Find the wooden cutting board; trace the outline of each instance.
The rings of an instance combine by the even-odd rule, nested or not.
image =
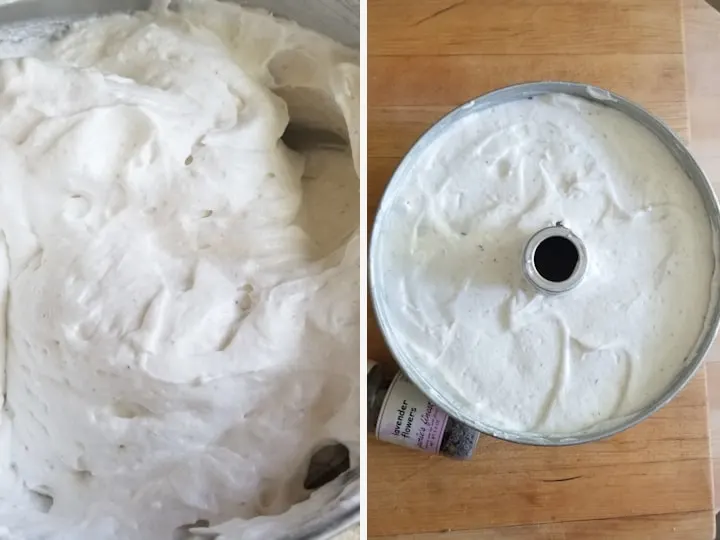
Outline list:
[[[368,452],[368,532],[370,537],[393,537],[405,540],[456,540],[515,539],[712,540],[714,528],[705,381],[703,370],[672,403],[635,428],[602,442],[566,448],[542,448],[516,445],[484,437],[472,462],[456,462],[370,441]],[[578,81],[602,86],[635,100],[665,120],[683,138],[688,135],[680,0],[368,0],[368,217],[371,226],[383,190],[394,168],[417,137],[445,112],[474,96],[513,83],[546,79]],[[385,362],[391,358],[371,312],[369,316],[368,343],[369,356]]]

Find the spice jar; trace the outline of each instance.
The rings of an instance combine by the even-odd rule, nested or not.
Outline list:
[[[479,438],[479,432],[459,422],[448,415],[430,400],[401,372],[394,373],[376,362],[368,359],[367,388],[368,432],[372,432],[380,440],[433,454],[437,454],[456,459],[469,459],[473,454]]]

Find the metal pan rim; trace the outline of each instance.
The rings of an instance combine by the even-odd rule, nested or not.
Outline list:
[[[433,124],[418,138],[397,166],[384,191],[376,215],[368,246],[368,275],[373,309],[379,326],[391,352],[403,371],[430,399],[456,419],[488,435],[511,442],[541,446],[568,446],[605,439],[637,424],[663,407],[684,388],[698,371],[716,335],[720,321],[720,207],[712,186],[696,161],[680,139],[666,124],[639,105],[613,92],[589,84],[561,81],[541,81],[516,84],[489,92],[456,107]],[[383,303],[378,293],[382,288],[382,262],[376,251],[381,228],[400,178],[413,165],[420,153],[452,124],[467,114],[500,104],[551,93],[575,96],[620,111],[641,124],[661,141],[695,185],[703,201],[706,215],[710,223],[714,253],[714,267],[711,282],[711,296],[704,326],[698,339],[685,361],[685,365],[664,392],[646,406],[625,417],[609,421],[582,432],[552,435],[501,430],[464,410],[463,406],[442,394],[400,349],[393,337],[392,326],[386,317]]]

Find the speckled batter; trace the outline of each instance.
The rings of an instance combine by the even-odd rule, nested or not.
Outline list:
[[[378,227],[374,274],[381,313],[390,327],[396,351],[418,366],[438,390],[450,395],[483,422],[498,429],[537,434],[571,434],[635,411],[659,396],[678,373],[702,329],[709,302],[713,260],[710,226],[696,188],[659,141],[638,123],[613,110],[562,94],[507,103],[463,117],[421,153],[415,166],[400,178]],[[589,268],[579,288],[554,298],[535,292],[523,279],[521,261],[523,246],[537,230],[562,221],[587,245]]]
[[[159,6],[155,12],[116,16],[80,23],[61,41],[42,48],[32,57],[0,62],[0,287],[6,402],[0,425],[0,537],[7,539],[170,540],[184,525],[203,520],[232,538],[275,538],[304,514],[296,509],[283,525],[282,513],[310,495],[301,488],[307,462],[314,449],[334,439],[349,445],[354,465],[358,462],[359,252],[359,183],[351,149],[313,149],[302,155],[287,148],[280,139],[289,121],[332,130],[347,138],[357,151],[359,76],[356,53],[294,24],[233,5],[194,0],[174,14]]]

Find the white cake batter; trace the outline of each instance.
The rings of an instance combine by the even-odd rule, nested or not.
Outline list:
[[[271,538],[280,534],[262,519],[264,532],[250,537],[257,516],[281,514],[310,495],[301,488],[307,462],[314,449],[331,439],[347,443],[356,464],[359,433],[358,410],[359,305],[358,178],[350,150],[316,150],[303,157],[279,141],[289,121],[328,128],[348,137],[357,151],[359,75],[356,53],[294,24],[234,6],[199,0],[187,4],[179,15],[159,9],[153,14],[119,15],[79,24],[60,42],[36,52],[36,57],[0,62],[0,264],[3,340],[6,392],[0,469],[0,539],[170,540],[178,527],[204,519],[234,538]]]
[[[635,411],[659,396],[677,374],[701,332],[709,301],[713,262],[711,234],[700,197],[689,179],[658,140],[642,126],[610,109],[568,96],[555,95],[509,103],[472,114],[459,121],[421,153],[418,163],[401,179],[377,233],[377,287],[398,351],[419,366],[436,387],[459,401],[485,423],[498,429],[543,434],[570,434]],[[587,246],[589,265],[584,281],[576,289],[558,297],[542,297],[523,279],[521,257],[524,245],[536,231],[562,220]]]

